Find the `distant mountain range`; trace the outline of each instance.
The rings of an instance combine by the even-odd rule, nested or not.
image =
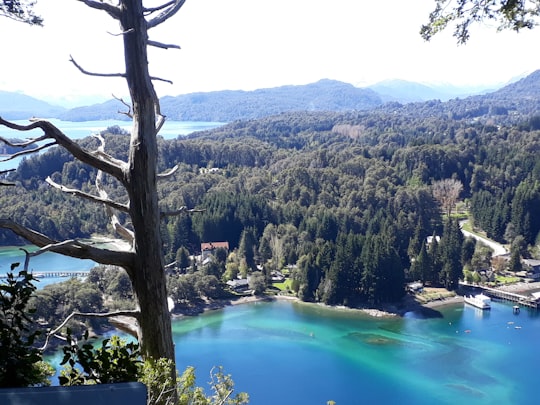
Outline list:
[[[388,80],[367,87],[378,93],[384,102],[391,102],[393,101],[402,103],[417,102],[436,100],[446,101],[453,98],[462,98],[478,94],[482,94],[493,90],[493,87],[459,87],[446,84],[437,84],[428,85],[401,80]]]
[[[0,91],[0,116],[6,119],[26,119],[33,116],[38,116],[50,118],[54,118],[65,112],[65,108],[52,105],[45,102],[20,93],[12,92]]]
[[[485,89],[476,89],[437,85],[429,86],[417,83],[397,80],[382,82],[362,89],[343,82],[325,79],[309,85],[287,86],[251,91],[221,91],[180,95],[175,97],[167,96],[161,99],[161,111],[171,120],[229,122],[240,119],[251,119],[293,111],[334,111],[369,110],[380,107],[387,103],[416,103],[431,100],[447,101],[454,106],[462,100],[467,100],[466,105],[470,109],[470,103],[483,105],[487,103],[491,106],[495,104],[520,110],[536,110],[540,102],[540,71],[536,71],[523,79],[487,94]],[[7,119],[23,119],[33,116],[53,118],[69,121],[81,121],[115,119],[128,119],[125,115],[118,113],[126,109],[118,100],[110,100],[104,103],[70,109],[52,105],[40,100],[18,93],[0,91],[0,116]]]

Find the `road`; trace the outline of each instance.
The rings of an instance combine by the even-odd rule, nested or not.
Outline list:
[[[492,257],[504,255],[508,253],[507,249],[502,245],[496,242],[478,235],[462,229],[462,233],[467,237],[471,237],[477,240],[490,247],[494,252]],[[459,224],[462,225],[462,223]]]

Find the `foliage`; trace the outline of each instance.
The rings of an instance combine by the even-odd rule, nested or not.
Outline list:
[[[29,0],[2,0],[0,3],[0,16],[8,17],[9,18],[32,25],[42,25],[43,19],[39,16],[35,14],[33,8],[35,4],[35,1]]]
[[[399,297],[402,285],[394,292],[387,291],[376,270],[386,257],[401,271],[389,274],[398,280],[419,278],[431,284],[448,283],[454,285],[459,265],[457,261],[440,278],[445,262],[445,241],[428,246],[420,259],[421,247],[429,236],[443,236],[443,214],[450,211],[455,199],[441,210],[433,194],[433,185],[451,182],[470,210],[475,226],[486,231],[488,237],[510,243],[520,236],[531,246],[540,232],[540,222],[537,208],[540,192],[536,180],[540,175],[539,132],[534,128],[540,79],[539,71],[521,81],[490,95],[443,103],[437,102],[385,106],[373,111],[308,113],[304,112],[282,114],[257,120],[240,121],[170,141],[160,140],[160,170],[179,164],[175,175],[160,182],[161,209],[168,210],[182,205],[205,210],[202,214],[165,217],[161,232],[165,257],[169,263],[181,258],[181,275],[174,275],[169,283],[170,294],[178,302],[200,299],[206,290],[217,297],[221,292],[209,276],[225,281],[240,275],[246,277],[260,266],[273,271],[296,265],[291,282],[303,299],[339,304],[370,298],[377,300]],[[24,199],[15,188],[0,190],[0,201],[8,216],[22,217],[33,227],[79,238],[94,232],[107,233],[106,218],[99,216],[100,210],[92,210],[48,191],[40,185],[48,167],[65,184],[82,184],[91,189],[95,172],[71,161],[61,166],[63,155],[52,150],[26,162],[11,178],[28,186],[32,198]],[[234,260],[218,260],[207,266],[187,265],[188,257],[199,253],[201,242],[228,241]],[[121,158],[129,139],[121,135],[106,135],[111,155]],[[376,255],[362,254],[362,246],[376,236],[382,238]],[[73,215],[60,216],[53,213],[69,205],[85,219],[78,225],[72,222]],[[463,266],[470,261],[470,257],[454,244],[453,252]],[[117,185],[108,184],[109,194],[124,198]],[[11,243],[10,235],[0,232],[0,242]],[[96,147],[92,140],[81,140],[82,144]]]
[[[267,284],[265,276],[262,272],[258,271],[254,271],[249,278],[249,288],[254,291],[252,292],[256,295],[260,295],[263,294],[266,289]]]
[[[54,372],[50,366],[43,362],[41,352],[33,346],[35,339],[41,333],[32,326],[32,321],[28,315],[33,310],[28,307],[30,298],[36,288],[33,284],[35,280],[31,273],[22,270],[17,277],[8,272],[6,281],[0,284],[0,387],[19,387],[45,385],[49,385],[49,378]],[[17,267],[19,263],[11,265],[11,272]]]
[[[213,368],[210,373],[211,380],[209,383],[212,391],[212,395],[206,397],[202,388],[195,386],[195,371],[193,367],[188,367],[181,376],[180,381],[180,387],[179,396],[181,405],[216,405],[220,404],[237,405],[245,404],[249,403],[249,398],[248,394],[243,392],[231,397],[234,390],[234,383],[229,375],[224,374],[222,367],[219,367],[216,372]]]
[[[429,40],[434,35],[453,24],[455,25],[453,36],[457,38],[459,43],[466,43],[470,36],[470,29],[473,24],[482,21],[495,22],[498,26],[498,30],[508,29],[519,31],[523,29],[530,29],[538,25],[537,18],[540,12],[540,2],[536,0],[531,1],[467,0],[461,0],[457,1],[447,0],[435,0],[436,5],[435,10],[429,15],[429,23],[421,27],[421,34],[424,39]]]
[[[172,393],[177,392],[178,405],[213,405],[224,404],[239,405],[248,403],[250,397],[245,393],[239,393],[233,397],[234,383],[230,375],[225,374],[220,366],[216,372],[211,371],[211,380],[210,384],[212,392],[211,396],[206,396],[204,388],[196,386],[195,372],[193,367],[188,367],[180,377],[172,378],[176,372],[173,360],[162,358],[141,360],[140,355],[139,344],[132,342],[128,342],[115,336],[94,345],[88,342],[78,345],[68,336],[68,345],[63,348],[64,358],[61,363],[64,367],[59,378],[61,385],[73,385],[138,381],[146,385],[148,393],[147,403],[151,405],[166,405],[173,404],[175,397]]]
[[[60,385],[78,385],[99,384],[123,382],[136,381],[138,376],[141,362],[138,344],[124,341],[117,336],[103,340],[97,349],[88,340],[88,331],[84,335],[85,343],[80,346],[74,341],[68,330],[67,343],[63,348],[64,357],[61,363],[64,367],[59,378]]]

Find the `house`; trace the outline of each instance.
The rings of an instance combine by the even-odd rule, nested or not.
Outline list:
[[[271,281],[275,283],[280,283],[284,281],[285,280],[285,276],[280,272],[275,270],[273,271],[271,271]]]
[[[522,262],[525,266],[527,273],[526,277],[530,278],[534,280],[539,280],[540,278],[540,260],[532,259],[523,259]]]
[[[214,255],[217,249],[222,248],[228,253],[229,249],[229,243],[227,242],[208,242],[206,243],[201,243],[201,261],[204,262],[206,258],[207,259]]]
[[[232,290],[238,292],[247,290],[249,288],[249,284],[248,279],[237,279],[233,280],[230,280],[226,283],[229,287]]]
[[[413,293],[421,292],[422,291],[424,286],[422,282],[418,281],[414,282],[408,283],[406,288],[408,292]]]

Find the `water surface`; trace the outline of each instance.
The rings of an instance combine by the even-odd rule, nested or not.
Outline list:
[[[456,305],[442,309],[439,318],[423,319],[413,316],[389,319],[373,318],[350,311],[340,311],[287,302],[276,302],[241,305],[173,322],[178,366],[181,370],[190,364],[196,367],[200,386],[213,365],[222,365],[233,377],[239,391],[248,391],[254,404],[326,404],[329,399],[340,404],[456,404],[536,404],[536,367],[540,362],[540,355],[536,347],[540,326],[536,313],[524,310],[518,315],[514,315],[510,304],[494,303],[491,311],[482,312],[468,306]]]

